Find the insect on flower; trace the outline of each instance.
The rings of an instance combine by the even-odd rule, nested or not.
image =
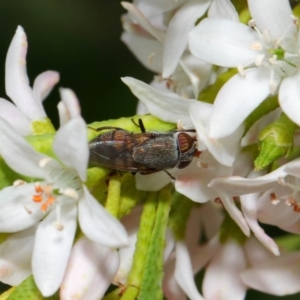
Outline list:
[[[95,129],[97,131],[110,130],[101,134],[89,142],[90,152],[90,165],[107,168],[120,171],[128,171],[134,173],[138,172],[143,175],[163,171],[173,178],[166,170],[176,167],[180,169],[187,167],[198,153],[195,142],[195,138],[186,132],[195,132],[195,130],[178,130],[166,132],[146,132],[143,122],[140,118],[137,124],[133,121],[141,130],[141,133],[132,133],[124,129],[117,127],[108,126]]]

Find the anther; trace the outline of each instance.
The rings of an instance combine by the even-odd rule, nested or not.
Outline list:
[[[250,49],[253,50],[254,50],[258,51],[263,49],[262,45],[259,41],[255,41],[257,42],[253,42],[250,46]]]
[[[246,76],[245,70],[243,65],[238,65],[237,68],[238,71],[241,76],[244,77]]]
[[[59,221],[56,221],[54,224],[55,228],[59,231],[62,231],[64,229],[64,225]]]
[[[273,205],[277,205],[280,201],[277,197],[275,193],[271,193],[270,196],[270,200]]]
[[[51,161],[53,160],[49,157],[46,157],[42,159],[39,161],[39,166],[43,168]]]
[[[27,183],[23,180],[19,179],[17,181],[16,179],[13,183],[13,186],[17,187],[18,186],[24,185]]]

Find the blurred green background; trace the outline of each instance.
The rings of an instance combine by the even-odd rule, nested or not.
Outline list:
[[[152,74],[143,68],[120,40],[122,29],[120,17],[125,11],[121,6],[119,1],[113,0],[91,0],[87,1],[79,0],[0,0],[0,97],[7,98],[4,87],[4,67],[6,54],[11,40],[18,25],[23,26],[27,35],[29,45],[27,57],[27,69],[31,85],[37,75],[46,70],[55,70],[60,72],[61,79],[58,85],[44,103],[48,114],[57,128],[58,122],[56,106],[59,100],[58,87],[68,87],[73,89],[79,98],[82,109],[82,114],[87,123],[124,116],[130,116],[134,114],[137,101],[126,86],[121,82],[120,77],[125,76],[136,77],[147,82],[151,80]]]
[[[58,116],[56,106],[59,100],[58,87],[68,87],[74,90],[80,100],[83,116],[87,123],[125,116],[134,115],[137,101],[126,86],[121,82],[120,77],[125,76],[135,77],[148,83],[152,78],[153,74],[143,68],[120,40],[122,29],[120,18],[125,11],[121,6],[119,1],[111,0],[0,0],[0,97],[8,99],[5,93],[4,82],[4,68],[6,54],[11,40],[18,25],[23,26],[27,35],[29,45],[27,57],[27,67],[29,79],[32,84],[36,76],[45,70],[55,70],[60,72],[61,78],[60,82],[44,103],[48,115],[58,128]],[[300,299],[300,294],[284,297],[275,297],[251,291],[247,296],[247,300],[256,299],[263,299],[267,300],[276,299]]]

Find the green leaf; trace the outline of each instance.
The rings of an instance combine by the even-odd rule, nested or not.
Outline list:
[[[100,122],[94,122],[88,125],[89,130],[88,131],[88,140],[91,140],[103,132],[101,131],[97,132],[96,129],[107,126],[118,127],[131,132],[136,133],[140,133],[141,129],[133,122],[137,123],[139,118],[142,119],[145,128],[147,132],[152,131],[167,131],[171,130],[176,129],[176,125],[171,123],[165,122],[151,115],[137,115],[132,117],[126,118],[121,118],[113,120],[109,120]]]

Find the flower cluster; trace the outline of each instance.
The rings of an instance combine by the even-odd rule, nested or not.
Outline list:
[[[7,293],[14,299],[29,289],[41,297],[58,296],[61,300],[82,299],[143,300],[147,299],[190,300],[243,300],[249,288],[278,296],[300,292],[299,275],[300,193],[299,126],[300,34],[297,16],[300,6],[291,7],[287,0],[250,0],[246,1],[212,0],[136,0],[121,3],[127,12],[122,16],[123,32],[121,39],[145,67],[156,73],[150,85],[128,76],[121,79],[138,99],[137,117],[98,122],[87,125],[81,116],[79,102],[71,89],[61,88],[58,109],[61,127],[56,131],[41,104],[59,80],[58,72],[48,71],[38,75],[31,89],[26,70],[27,38],[22,27],[18,27],[7,54],[5,72],[5,91],[14,103],[0,98],[0,281],[13,286]],[[281,238],[274,238],[266,229],[265,225],[271,225],[285,233]]]

